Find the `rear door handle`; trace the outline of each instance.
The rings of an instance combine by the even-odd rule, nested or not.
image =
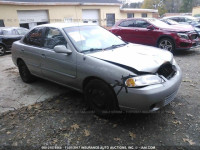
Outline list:
[[[24,52],[24,49],[21,49],[22,52]]]

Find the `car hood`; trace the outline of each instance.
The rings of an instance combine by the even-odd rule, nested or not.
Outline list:
[[[194,30],[194,27],[190,25],[180,24],[176,25],[170,25],[176,28],[177,28],[181,29],[180,28],[184,29],[192,31],[190,30]]]
[[[105,61],[116,64],[125,66],[131,68],[135,69],[140,72],[144,72],[153,73],[157,72],[157,71],[161,65],[167,62],[172,62],[173,60],[173,55],[169,52],[168,51],[159,49],[154,47],[141,45],[137,44],[128,44],[128,45],[118,48],[111,50],[102,51],[88,54],[88,55]]]
[[[188,27],[184,27],[181,25],[175,25],[177,26],[173,25],[169,25],[168,27],[160,28],[162,30],[174,32],[188,32],[192,30],[195,30],[190,28],[192,27],[190,27],[186,28]]]

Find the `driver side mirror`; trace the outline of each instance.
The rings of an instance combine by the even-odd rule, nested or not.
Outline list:
[[[147,29],[152,30],[154,30],[154,26],[153,25],[149,25],[148,27],[147,25]]]
[[[65,47],[67,46],[64,45],[58,45],[54,47],[54,51],[57,53],[64,53],[69,55],[73,52],[69,49]]]

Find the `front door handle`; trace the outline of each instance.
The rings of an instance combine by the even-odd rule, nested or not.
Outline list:
[[[46,57],[45,54],[41,54],[44,59]]]

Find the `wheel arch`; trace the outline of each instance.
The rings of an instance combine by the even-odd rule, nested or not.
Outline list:
[[[82,86],[83,93],[84,91],[84,89],[87,84],[91,81],[96,79],[101,81],[108,85],[112,91],[115,96],[116,106],[119,110],[119,105],[117,95],[115,92],[113,87],[107,82],[101,78],[94,76],[88,76],[90,77],[86,77],[83,81]]]
[[[168,35],[164,35],[160,36],[157,40],[156,45],[156,47],[158,47],[159,41],[165,38],[168,38],[172,40],[175,48],[176,48],[176,44],[175,40],[172,36]]]
[[[90,76],[88,77],[87,77],[83,80],[82,87],[83,92],[85,87],[91,80],[93,80],[97,79],[102,81],[108,85],[110,86],[106,81],[98,77],[94,76]]]
[[[1,45],[6,49],[7,49],[6,45],[0,42],[0,46]]]
[[[21,61],[25,63],[22,58],[17,58],[17,62],[16,60],[17,64],[17,67],[20,61]]]

